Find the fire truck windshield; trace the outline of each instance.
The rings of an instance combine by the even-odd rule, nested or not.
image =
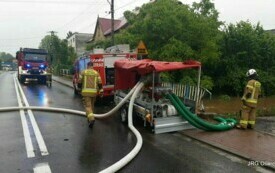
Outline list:
[[[27,53],[29,54],[25,54],[25,58],[24,59],[29,62],[42,62],[46,61],[46,55],[44,54],[33,54]]]

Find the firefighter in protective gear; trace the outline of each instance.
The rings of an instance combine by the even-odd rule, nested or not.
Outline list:
[[[249,79],[248,84],[247,82],[246,86],[244,90],[244,93],[241,100],[242,100],[243,105],[242,103],[241,117],[239,125],[237,125],[237,128],[244,129],[250,128],[253,129],[255,125],[256,115],[256,111],[258,100],[258,98],[261,93],[261,84],[258,80],[257,77],[258,77],[257,73],[255,69],[251,69],[247,71],[246,75]]]
[[[102,95],[103,93],[102,83],[101,78],[99,74],[96,70],[93,69],[93,64],[92,62],[88,62],[87,65],[87,69],[83,70],[80,75],[79,78],[80,81],[78,82],[82,83],[82,88],[81,93],[84,107],[85,107],[86,114],[89,125],[89,127],[93,127],[93,125],[95,121],[94,114],[93,115],[95,100],[96,102],[96,97],[98,93]]]

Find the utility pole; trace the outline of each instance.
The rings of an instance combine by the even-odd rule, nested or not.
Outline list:
[[[114,0],[111,0],[111,22],[112,28],[111,27],[112,30],[112,34],[111,32],[112,36],[112,41],[113,47],[115,45],[114,34]]]
[[[57,61],[55,59],[54,52],[53,39],[53,35],[54,37],[56,32],[57,33],[56,31],[48,31],[50,32],[47,32],[51,34],[50,45],[50,52],[49,50],[50,58],[50,64],[54,63],[53,62],[53,60]]]
[[[55,36],[53,35],[58,32],[55,31],[49,31],[48,33],[52,34],[51,35],[51,36]]]
[[[110,7],[111,19],[111,31],[112,43],[113,47],[115,45],[114,32],[114,0],[111,0],[111,2],[108,0],[107,0],[110,5],[111,9]]]

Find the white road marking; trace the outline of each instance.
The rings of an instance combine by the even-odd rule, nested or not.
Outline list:
[[[26,150],[27,152],[27,156],[28,158],[35,157],[34,149],[33,147],[31,138],[27,123],[26,117],[24,111],[22,110],[20,110],[20,115],[23,129],[23,133],[24,137]],[[18,89],[16,85],[16,81],[15,80],[16,80],[14,77],[14,82],[16,91],[17,98],[19,106],[22,106],[22,101],[19,94]]]
[[[33,127],[37,141],[40,149],[41,153],[42,156],[49,155],[49,153],[45,144],[44,140],[37,124],[33,114],[31,110],[28,110],[29,118],[30,116],[31,123]]]
[[[33,169],[34,173],[51,173],[51,170],[48,164],[49,163],[40,163],[36,165],[35,166]]]
[[[44,156],[49,154],[49,153],[46,146],[43,138],[36,121],[33,114],[31,110],[26,111],[28,112],[31,122],[35,135],[36,139],[38,143],[39,149],[40,147],[41,155],[43,155]],[[17,84],[22,97],[25,105],[26,107],[27,105],[28,108],[29,104],[20,85],[18,79],[16,79]]]

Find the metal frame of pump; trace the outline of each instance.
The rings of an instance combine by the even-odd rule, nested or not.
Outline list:
[[[146,81],[151,81],[145,85],[146,87],[139,94],[135,100],[134,105],[134,114],[143,120],[145,127],[148,123],[152,127],[152,131],[157,134],[162,133],[176,131],[193,128],[194,127],[179,115],[177,110],[169,99],[165,98],[166,93],[171,93],[171,88],[159,86],[158,79],[159,81],[159,76],[154,70],[152,74],[145,76],[147,77]],[[121,121],[125,123],[127,120],[128,109],[129,103],[126,103],[120,110]],[[117,90],[115,94],[115,103],[119,103],[125,97],[127,93],[123,90]],[[189,109],[196,110],[196,106],[199,100],[199,96],[197,94],[194,101],[195,104],[189,104]],[[200,80],[201,72],[201,66],[198,69],[198,76],[197,85],[198,89],[196,93],[199,93]]]
[[[142,118],[144,122],[144,126],[149,123],[153,130],[156,134],[193,128],[194,127],[204,130],[209,131],[220,131],[229,130],[233,128],[236,124],[236,120],[230,118],[214,117],[214,120],[220,123],[211,123],[200,118],[196,114],[196,107],[199,102],[199,91],[201,71],[201,66],[198,66],[198,72],[197,91],[195,94],[195,104],[187,105],[191,102],[184,102],[185,99],[182,100],[172,92],[171,88],[163,87],[156,84],[160,83],[155,71],[143,76],[139,76],[141,81],[145,82],[144,88],[138,95],[135,99],[133,105],[134,109],[133,113],[137,116]],[[128,90],[116,90],[115,99],[115,104],[121,103],[126,96]],[[128,114],[129,100],[120,110],[121,121],[126,122],[127,120],[126,115]],[[141,63],[130,70],[134,71],[135,68],[139,68],[148,70],[146,62],[145,63]],[[134,63],[125,66],[127,67],[132,67]],[[188,105],[189,106],[193,107],[193,113]],[[157,65],[154,67],[159,68],[159,66]]]
[[[52,79],[52,75],[49,71],[48,63],[47,61],[47,57],[48,53],[43,49],[36,49],[24,48],[17,52],[16,56],[18,63],[18,78],[21,83],[23,83],[27,80],[25,79],[37,79],[40,83],[45,84],[48,86],[51,86]],[[25,60],[25,58],[26,54],[30,54],[45,55],[46,57],[45,61],[41,62],[37,62],[29,61]]]

